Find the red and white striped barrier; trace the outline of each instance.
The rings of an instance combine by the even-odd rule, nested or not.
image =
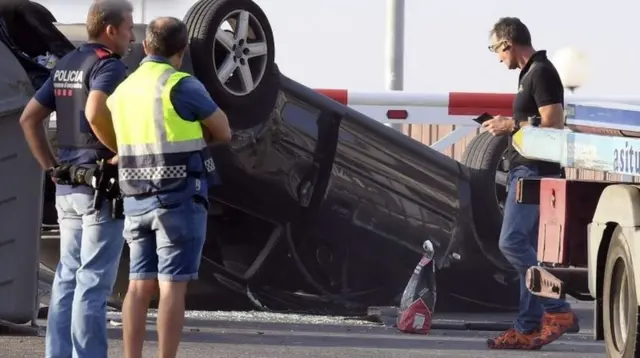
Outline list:
[[[484,112],[508,116],[512,114],[512,103],[515,95],[504,93],[472,93],[456,92],[436,94],[415,93],[400,91],[374,92],[358,92],[345,90],[327,89],[317,89],[317,91],[372,118],[384,123],[421,124],[438,124],[459,125],[477,127],[477,123],[471,120]]]
[[[351,91],[343,89],[317,89],[315,90],[341,103],[347,105],[381,122],[412,124],[465,124],[469,122],[455,123],[460,121],[460,117],[474,118],[485,112],[494,115],[512,116],[512,104],[516,94],[510,93],[486,93],[464,92],[434,93],[423,93],[400,91],[371,92]],[[610,102],[640,105],[640,97],[625,97],[621,96],[607,97],[603,96],[593,97],[575,96],[567,95],[566,102],[571,103],[598,102]],[[437,114],[439,118],[430,118],[420,115],[424,114]],[[442,120],[447,117],[454,122]],[[394,115],[388,117],[387,112]]]
[[[479,126],[473,119],[486,112],[492,115],[512,116],[512,105],[516,94],[510,93],[478,93],[468,92],[426,93],[399,91],[367,92],[361,91],[351,91],[344,89],[315,89],[317,91],[374,119],[386,124],[455,125],[457,129],[430,146],[437,150],[443,150],[470,134]],[[565,99],[566,103],[610,102],[640,105],[640,97],[606,96],[591,97],[567,95]]]

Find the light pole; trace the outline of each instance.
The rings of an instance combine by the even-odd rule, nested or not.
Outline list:
[[[552,60],[552,61],[558,72],[562,81],[564,87],[569,90],[572,94],[587,81],[589,73],[589,64],[586,54],[574,47],[565,47],[556,52]]]
[[[140,8],[141,12],[141,23],[144,24],[145,24],[146,18],[146,0],[141,0],[141,4]]]
[[[403,91],[404,67],[404,38],[405,16],[405,0],[387,0],[387,22],[385,50],[386,54],[386,76],[385,81],[388,89],[395,91]],[[397,130],[402,130],[402,124],[393,124],[389,126]]]

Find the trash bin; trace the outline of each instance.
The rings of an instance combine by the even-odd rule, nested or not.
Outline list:
[[[19,124],[19,118],[24,107],[34,92],[29,76],[14,55],[4,43],[0,41],[0,320],[21,324],[31,321],[37,308],[37,293],[39,258],[39,244],[42,215],[43,187],[44,174],[29,149]]]

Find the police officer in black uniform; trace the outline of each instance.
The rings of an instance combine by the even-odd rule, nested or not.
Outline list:
[[[27,141],[34,156],[56,184],[56,205],[60,227],[60,258],[52,287],[46,336],[46,357],[78,357],[107,358],[106,302],[114,284],[124,241],[122,237],[123,220],[113,218],[109,203],[105,201],[94,207],[94,188],[89,185],[69,185],[69,166],[95,165],[99,160],[112,160],[116,151],[115,143],[100,144],[99,138],[108,137],[113,131],[111,120],[103,115],[107,98],[125,77],[126,67],[120,59],[126,52],[133,39],[132,4],[124,0],[97,0],[92,4],[87,17],[88,42],[59,60],[48,79],[25,108],[20,120]],[[43,129],[43,122],[54,110],[56,114],[58,149],[56,158],[51,150]]]

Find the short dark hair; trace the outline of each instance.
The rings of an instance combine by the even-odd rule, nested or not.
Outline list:
[[[517,17],[501,17],[494,25],[489,35],[494,35],[499,40],[506,40],[511,42],[516,45],[525,46],[531,46],[532,44],[530,32],[525,24]]]
[[[86,24],[88,36],[90,40],[96,40],[101,36],[109,25],[116,27],[120,27],[125,20],[126,14],[133,12],[133,6],[130,1],[124,0],[95,0],[91,6],[88,13]]]
[[[146,30],[146,37],[147,49],[150,55],[155,55],[169,58],[183,51],[187,47],[189,40],[188,29],[184,22],[174,17],[162,17],[154,19],[150,22]]]

